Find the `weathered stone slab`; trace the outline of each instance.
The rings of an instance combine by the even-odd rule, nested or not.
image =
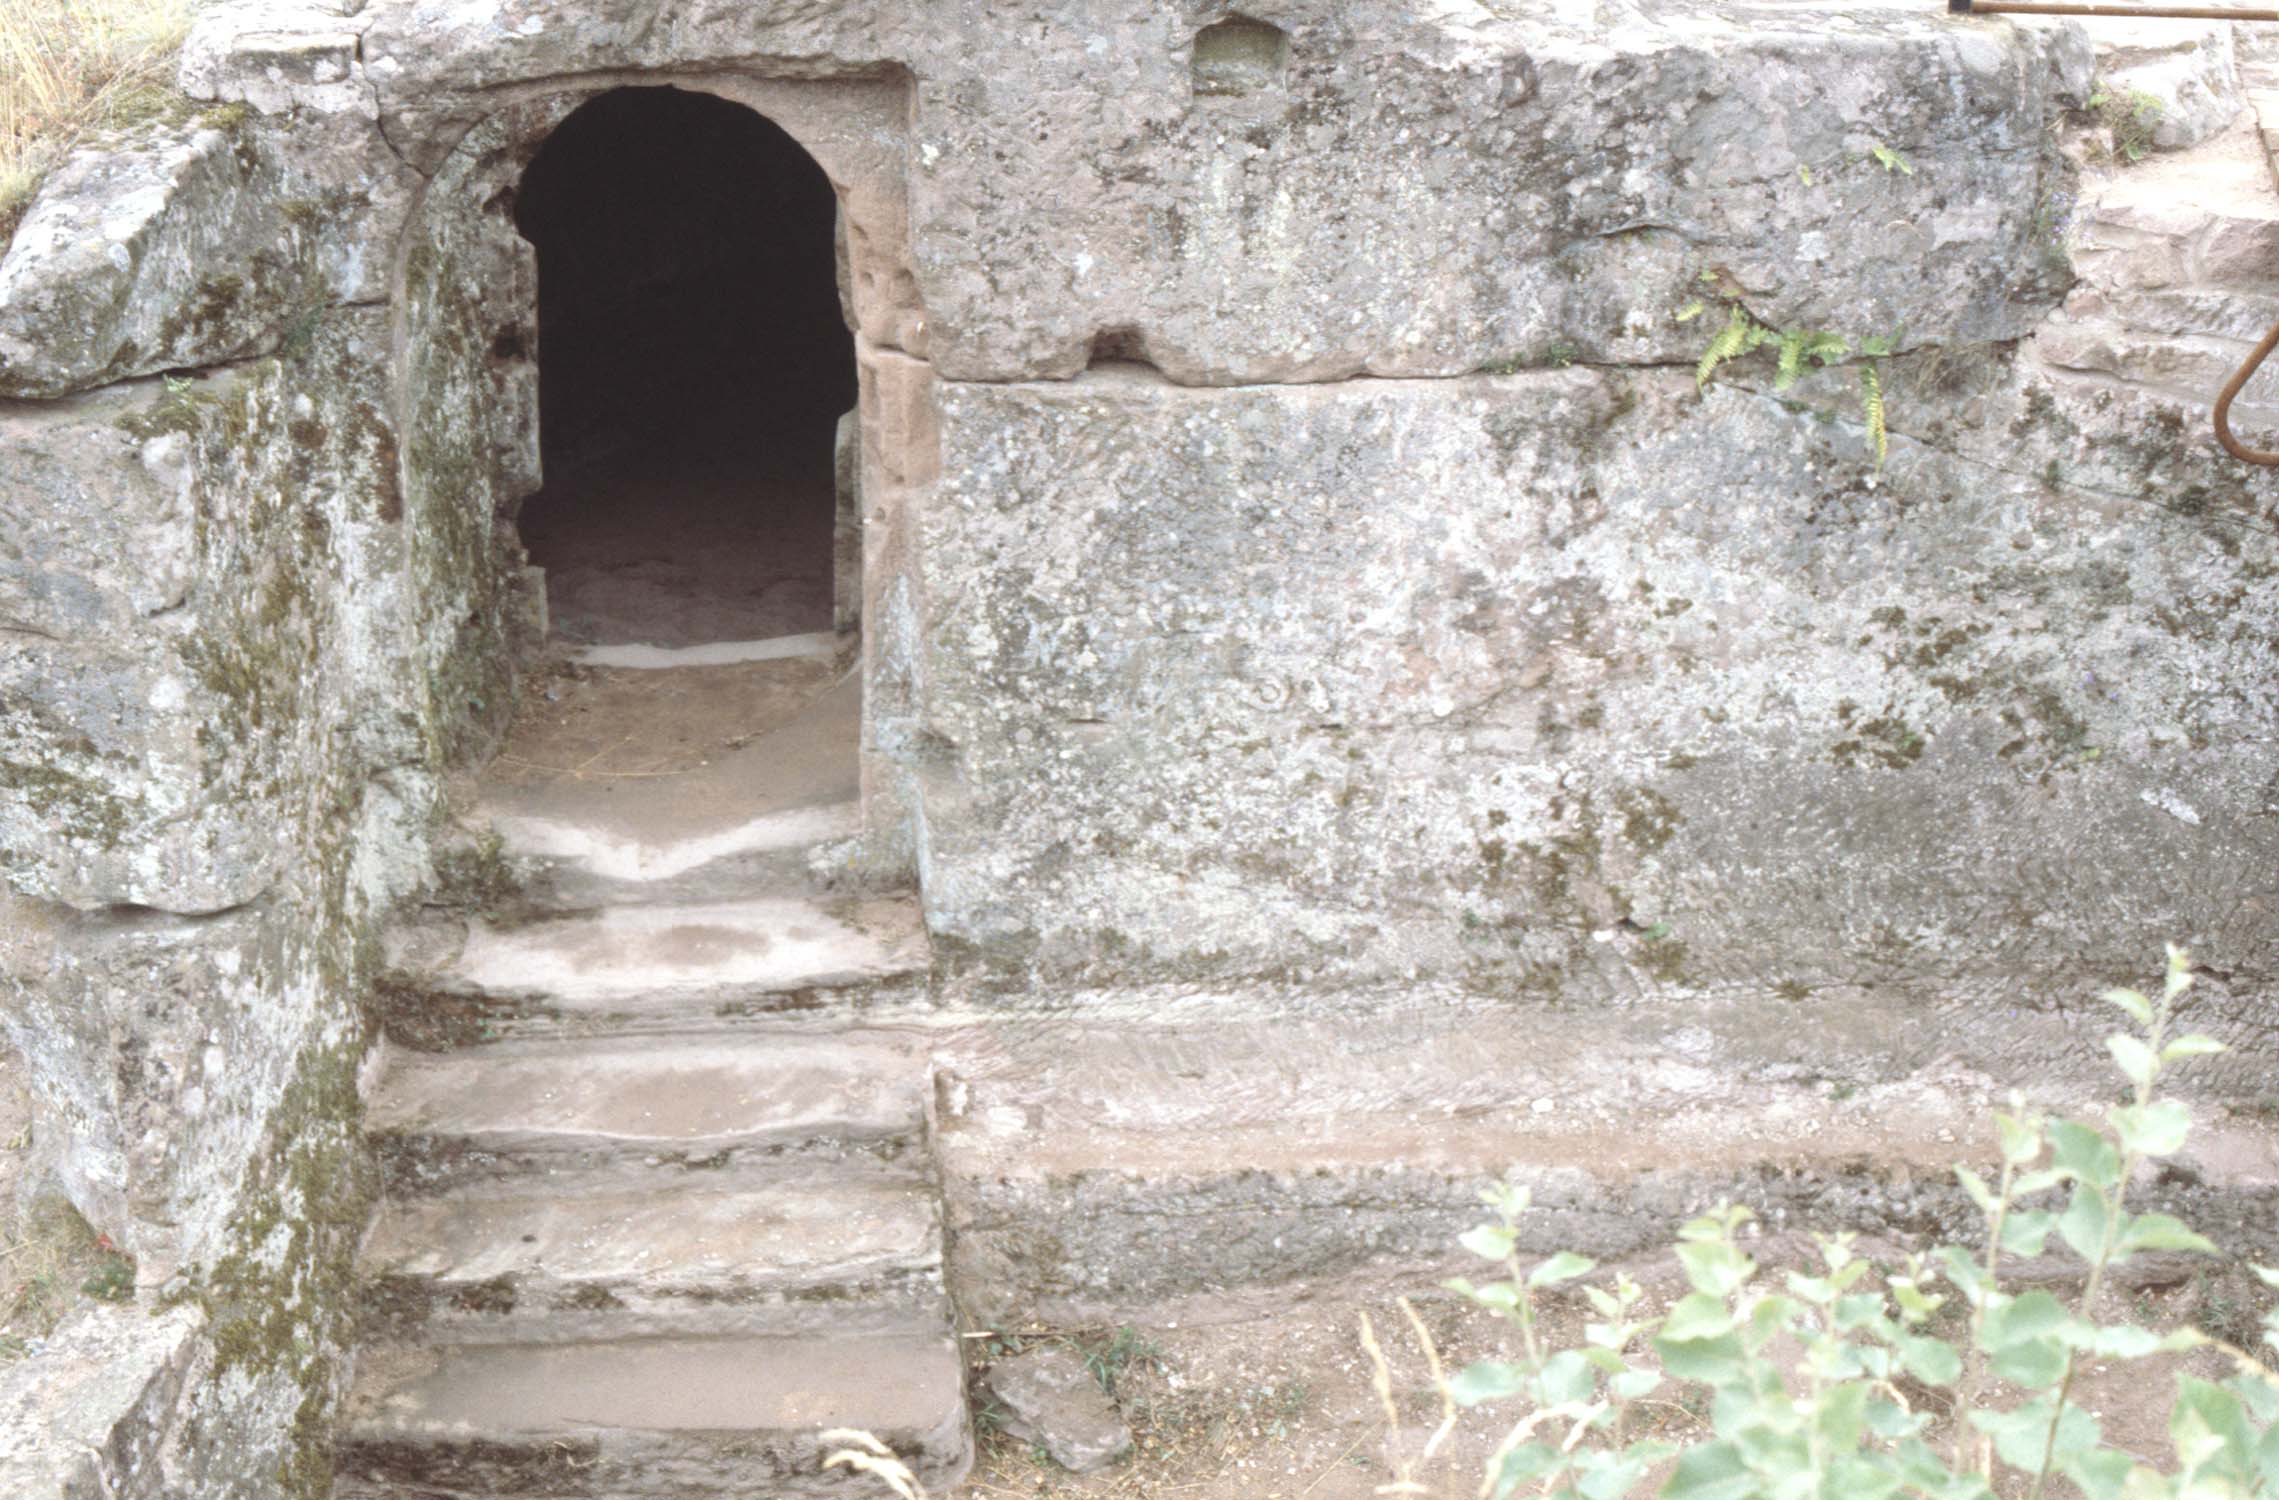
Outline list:
[[[1457,1234],[1480,1220],[1479,1188],[1499,1179],[1533,1187],[1524,1245],[1609,1258],[1665,1251],[1682,1221],[1722,1198],[1749,1206],[1770,1232],[1849,1229],[1921,1246],[1939,1237],[1969,1244],[1983,1223],[1950,1169],[1992,1156],[1991,1112],[2019,1085],[2037,1106],[2092,1119],[2111,1099],[2115,1075],[2100,1043],[2108,1025],[2090,980],[2072,989],[2083,1005],[2026,1011],[1989,991],[1935,1007],[1902,1005],[1888,989],[1802,996],[1730,991],[1701,1004],[1613,1007],[1466,1005],[1408,983],[1388,986],[1333,1018],[1292,1018],[1315,995],[1155,992],[1111,1021],[1094,1004],[974,1029],[943,1048],[941,1140],[959,1306],[989,1327],[1021,1322],[1110,1323],[1184,1295],[1265,1317],[1289,1301],[1288,1278],[1338,1276],[1389,1265],[1422,1283],[1415,1266],[1454,1254]],[[2245,1041],[2240,1053],[2197,1062],[2171,1082],[2197,1099],[2191,1144],[2138,1206],[2176,1213],[2238,1257],[2263,1258],[2279,1247],[2279,1149],[2259,1101],[2274,1073],[2264,996],[2206,976],[2188,1004],[2189,1022]]]
[[[186,42],[178,73],[181,86],[196,98],[246,103],[267,115],[302,109],[321,114],[377,115],[376,99],[363,73],[359,38],[366,20],[353,0],[312,3],[279,3],[275,0],[234,0],[208,8]]]
[[[190,589],[194,538],[190,446],[185,434],[148,429],[143,424],[156,384],[41,407],[0,401],[0,443],[10,460],[0,479],[0,630],[63,639],[120,631],[180,604]]]
[[[89,1308],[49,1339],[41,1353],[0,1370],[0,1491],[29,1500],[157,1500],[171,1492],[161,1460],[204,1320],[194,1308],[178,1308],[155,1317],[139,1308]]]
[[[1277,12],[1287,43],[1273,68],[1219,75],[1184,16],[1138,0],[1035,0],[1016,11],[922,4],[586,9],[574,14],[383,0],[369,8],[362,53],[390,139],[431,169],[510,84],[662,67],[856,81],[907,71],[915,97],[903,165],[868,164],[848,188],[908,195],[907,250],[875,250],[879,275],[914,275],[925,317],[865,333],[935,360],[944,376],[978,381],[1068,376],[1105,348],[1139,355],[1189,384],[1458,373],[1496,364],[1691,359],[1700,331],[1674,321],[1706,272],[1729,280],[1767,321],[1933,343],[2016,336],[2063,287],[2029,251],[2064,175],[2048,125],[2087,82],[2087,53],[2075,32],[2030,33],[1930,12],[1679,8],[1583,29],[1547,16],[1316,2]],[[1023,36],[1019,67],[1004,67],[1003,36]]]
[[[232,130],[194,123],[185,127],[148,127],[131,145],[111,144],[78,151],[48,178],[0,262],[0,394],[43,398],[154,370],[221,363],[249,353],[275,338],[298,299],[282,284],[293,276],[290,232],[273,195],[251,191],[257,162]]]
[[[286,133],[234,106],[179,123],[157,123],[75,152],[47,178],[0,261],[0,397],[48,398],[154,372],[221,365],[306,340],[327,303],[372,301],[385,292],[391,247],[417,178],[389,149],[370,119],[352,115],[314,116]]]
[[[1970,460],[1901,439],[1880,475],[1859,426],[1856,374],[1832,371],[1801,384],[1827,411],[1672,376],[1576,370],[1500,378],[1203,393],[1101,371],[1066,386],[942,386],[943,483],[923,519],[927,782],[924,884],[931,925],[1008,963],[1187,977],[1265,969],[1295,979],[1425,971],[1566,996],[1600,991],[1592,951],[1616,945],[1631,982],[1699,991],[1762,975],[1775,964],[1802,986],[1877,975],[1923,984],[2129,966],[2180,932],[2206,941],[2208,962],[2264,974],[2275,914],[2229,895],[2268,888],[2267,702],[2250,686],[2278,663],[2279,561],[2237,478],[2181,512],[2014,466],[2036,396],[1997,365],[1943,374],[1979,394],[1935,407]]]
[[[1081,1357],[1071,1349],[1047,1346],[994,1362],[982,1376],[983,1391],[1003,1411],[1002,1428],[1011,1437],[1039,1444],[1062,1467],[1081,1474],[1102,1469],[1130,1450],[1134,1436]]]
[[[2171,151],[2190,148],[2232,126],[2245,106],[2235,52],[2233,26],[2222,22],[2182,22],[2172,19],[2133,20],[2104,17],[2077,21],[2097,52],[2102,106],[2110,120],[2135,115],[2123,128],[2132,140],[2152,150]]]

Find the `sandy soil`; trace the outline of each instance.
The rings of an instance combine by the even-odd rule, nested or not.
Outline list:
[[[731,429],[726,436],[675,438],[632,445],[568,468],[525,505],[518,527],[533,561],[546,570],[548,606],[555,636],[569,642],[678,646],[806,633],[831,629],[834,496],[827,451],[800,463],[754,447]]]

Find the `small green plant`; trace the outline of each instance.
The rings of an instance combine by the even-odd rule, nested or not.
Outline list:
[[[1896,173],[1908,176],[1914,176],[1914,169],[1904,156],[1882,143],[1878,142],[1871,145],[1870,152],[1872,159],[1888,173]]]
[[[1889,442],[1880,361],[1895,351],[1901,334],[1863,337],[1856,346],[1841,335],[1822,330],[1778,329],[1757,321],[1738,301],[1731,306],[1726,321],[1696,364],[1697,389],[1705,392],[1721,367],[1769,344],[1778,350],[1774,389],[1785,392],[1806,373],[1806,362],[1825,370],[1856,354],[1860,359],[1860,397],[1862,416],[1880,470],[1888,459]],[[1696,300],[1676,314],[1679,321],[1688,321],[1704,312],[1704,305]]]
[[[2091,94],[2088,105],[2090,111],[2107,132],[2109,154],[2114,159],[2130,163],[2139,162],[2152,148],[2154,135],[2166,107],[2158,97],[2134,88],[2116,90],[2100,84]]]
[[[1591,1260],[1567,1251],[1526,1266],[1518,1252],[1529,1192],[1501,1185],[1482,1194],[1495,1218],[1462,1236],[1462,1246],[1501,1268],[1499,1279],[1449,1285],[1517,1329],[1520,1359],[1479,1362],[1439,1381],[1453,1427],[1455,1407],[1518,1400],[1526,1409],[1489,1458],[1481,1496],[1504,1500],[1523,1491],[1571,1500],[1623,1500],[1660,1471],[1663,1500],[2042,1499],[2056,1487],[2087,1500],[2253,1500],[2279,1493],[2279,1377],[2248,1349],[2187,1326],[2165,1335],[2105,1318],[2101,1295],[2113,1268],[2146,1251],[2212,1251],[2213,1245],[2170,1215],[2130,1212],[2125,1200],[2140,1166],[2176,1154],[2189,1134],[2186,1107],[2157,1096],[2168,1069],[2222,1048],[2203,1034],[2174,1035],[2174,1011],[2192,982],[2185,955],[2173,948],[2159,998],[2119,989],[2105,995],[2135,1026],[2107,1041],[2130,1092],[2097,1123],[2041,1117],[2018,1104],[1994,1117],[2000,1169],[1989,1177],[1964,1166],[1955,1175],[1985,1224],[1981,1249],[1943,1246],[1882,1268],[1854,1254],[1851,1235],[1820,1236],[1818,1265],[1771,1284],[1741,1243],[1750,1210],[1723,1204],[1681,1228],[1675,1252],[1690,1290],[1658,1315],[1629,1275],[1579,1287],[1595,1313],[1580,1348],[1550,1348],[1540,1326],[1539,1299],[1593,1272]],[[2084,1362],[2121,1363],[2198,1347],[2219,1349],[2232,1369],[2228,1380],[2179,1377],[2168,1423],[2178,1462],[2166,1473],[2105,1440],[2098,1420],[2073,1394]],[[2085,1274],[2070,1304],[2048,1288],[2006,1289],[2004,1259],[2039,1257],[2055,1241],[2078,1257]],[[1670,1436],[1648,1418],[1648,1406],[1704,1413],[1709,1432]],[[2279,1310],[2261,1319],[2261,1339],[2279,1346]],[[1384,1385],[1382,1355],[1365,1324],[1363,1338]],[[2256,1269],[2263,1284],[2279,1288],[2279,1271]]]
[[[1118,1379],[1134,1364],[1160,1369],[1162,1364],[1161,1346],[1126,1325],[1119,1327],[1107,1340],[1081,1347],[1080,1352],[1085,1366],[1108,1396],[1116,1396]]]
[[[86,1295],[103,1302],[122,1303],[132,1299],[135,1283],[135,1267],[131,1258],[116,1252],[106,1252],[82,1282],[81,1291]]]

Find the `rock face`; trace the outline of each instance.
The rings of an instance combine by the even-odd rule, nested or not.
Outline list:
[[[862,392],[842,445],[841,623],[859,622],[859,762],[825,802],[783,797],[664,880],[727,941],[855,957],[832,984],[934,961],[893,995],[941,1039],[910,1071],[955,1236],[949,1290],[995,1317],[1314,1271],[1427,1249],[1477,1176],[1512,1162],[1591,1244],[1634,1247],[1704,1191],[1756,1191],[1803,1223],[1936,1223],[1952,1204],[1905,1186],[1934,1146],[1828,1115],[1825,1079],[1904,1105],[2096,1086],[2101,1025],[2071,1003],[2188,940],[2216,972],[2206,1025],[2235,1046],[2195,1084],[2212,1107],[2269,1097],[2279,710],[2279,480],[2225,458],[2204,435],[2207,396],[2275,315],[2268,56],[2215,30],[2129,41],[1895,7],[1435,5],[1406,0],[1280,0],[1237,15],[1130,0],[531,6],[236,0],[200,11],[175,117],[84,148],[44,186],[0,266],[0,1016],[31,1061],[48,1169],[139,1265],[145,1298],[196,1307],[152,1446],[179,1496],[324,1495],[347,1360],[352,1259],[382,1180],[363,1127],[378,1023],[415,1048],[494,1025],[535,1046],[637,1007],[606,973],[573,982],[504,924],[480,924],[413,1026],[372,999],[389,914],[436,882],[447,776],[488,752],[545,611],[514,526],[539,479],[536,260],[513,226],[523,168],[572,110],[630,83],[706,89],[775,120],[830,177]],[[642,863],[588,869],[543,827],[499,821],[514,901],[612,902]],[[744,876],[805,877],[806,860],[851,885],[917,884],[894,922],[735,897]],[[2274,1167],[2252,1138],[2176,1191],[2246,1248]],[[490,1391],[483,1360],[397,1371],[436,1417],[412,1435],[441,1464],[455,1403]],[[644,1025],[685,1028],[755,1002],[698,988],[661,995]],[[954,1468],[960,1440],[935,1383],[914,1424]],[[2279,433],[2269,376],[2234,414],[2251,441]],[[1654,1143],[1660,1162],[1562,1134],[1571,1118]],[[1163,1230],[1165,1206],[1221,1228],[1217,1260]],[[595,1273],[638,1321],[671,1299]],[[691,1450],[626,1438],[619,1473]],[[2109,100],[2160,99],[2126,143]],[[1796,1160],[1851,1186],[1782,1185]]]

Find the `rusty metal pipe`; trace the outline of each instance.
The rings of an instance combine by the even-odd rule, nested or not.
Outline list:
[[[2233,402],[2266,359],[2279,347],[2279,323],[2275,323],[2258,345],[2226,383],[2216,401],[2213,414],[2214,428],[2219,442],[2233,456],[2251,464],[2279,467],[2279,451],[2260,450],[2245,445],[2231,431],[2228,413]]]
[[[2086,3],[2065,3],[2061,0],[1948,0],[1948,10],[1956,14],[2015,14],[2121,18],[2162,18],[2252,22],[2279,22],[2279,9],[2196,6],[2150,6]]]

